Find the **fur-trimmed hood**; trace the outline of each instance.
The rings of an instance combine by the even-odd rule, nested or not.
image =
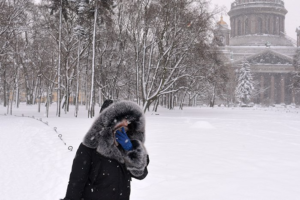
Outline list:
[[[90,148],[96,148],[99,153],[104,156],[110,158],[115,159],[122,163],[126,160],[126,154],[123,152],[114,144],[115,142],[113,130],[116,125],[124,119],[127,119],[130,123],[128,126],[127,134],[131,141],[133,141],[143,147],[145,140],[145,118],[144,114],[142,110],[136,103],[128,101],[121,101],[112,104],[103,110],[97,118],[85,136],[83,140],[84,145]]]

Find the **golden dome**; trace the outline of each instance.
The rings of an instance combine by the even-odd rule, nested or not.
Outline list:
[[[227,23],[223,20],[223,16],[221,16],[221,20],[217,23],[220,25],[227,25]]]

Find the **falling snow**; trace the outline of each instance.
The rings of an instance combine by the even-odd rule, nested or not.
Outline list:
[[[257,108],[228,108],[224,107],[210,108],[205,107],[201,108],[186,108],[182,111],[178,109],[171,111],[160,109],[159,115],[146,114],[147,123],[146,132],[146,146],[150,156],[149,175],[142,181],[132,179],[131,200],[171,199],[176,200],[188,199],[195,200],[201,199],[224,200],[245,200],[249,199],[262,200],[270,199],[275,200],[298,200],[300,195],[300,163],[299,159],[300,151],[300,122],[300,109],[289,107]],[[0,164],[1,176],[0,186],[4,192],[0,198],[6,200],[13,199],[50,200],[63,198],[65,194],[73,159],[83,136],[93,123],[93,119],[74,118],[71,113],[58,119],[54,114],[47,120],[61,131],[66,142],[67,146],[60,141],[53,129],[35,119],[0,115],[1,141],[0,149],[3,162]],[[25,112],[38,118],[42,117],[42,112],[39,117],[30,108],[22,107],[14,113],[20,116]],[[68,151],[67,145],[73,145],[74,151]],[[0,108],[0,113],[5,113],[4,108]]]

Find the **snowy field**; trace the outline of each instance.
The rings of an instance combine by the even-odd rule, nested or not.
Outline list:
[[[146,144],[150,157],[149,174],[144,181],[132,180],[131,200],[300,200],[300,109],[274,108],[186,108],[182,111],[178,110],[169,111],[164,109],[159,110],[159,115],[151,112],[147,113]],[[73,107],[70,113],[59,118],[55,118],[55,105],[51,109],[51,114],[49,118],[44,117],[44,113],[37,113],[37,107],[21,105],[19,109],[14,108],[12,116],[4,116],[6,109],[0,106],[0,142],[1,200],[57,200],[64,197],[73,158],[78,147],[83,137],[91,125],[94,119],[87,119],[84,107],[80,107],[79,119],[73,117]],[[73,152],[68,150],[68,146],[74,146]],[[22,115],[35,117],[35,119],[26,117],[17,117]],[[40,119],[44,122],[48,122],[49,126],[36,119]],[[61,133],[63,141],[57,136]],[[53,130],[57,126],[57,133]]]

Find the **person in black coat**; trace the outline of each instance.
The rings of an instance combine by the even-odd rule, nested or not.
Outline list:
[[[65,200],[129,200],[130,196],[130,183],[132,177],[140,180],[145,178],[148,173],[147,167],[149,163],[149,157],[144,145],[145,139],[145,119],[142,109],[136,104],[129,101],[119,101],[121,102],[103,104],[100,115],[95,121],[90,129],[85,136],[76,153],[73,163],[66,195]]]

